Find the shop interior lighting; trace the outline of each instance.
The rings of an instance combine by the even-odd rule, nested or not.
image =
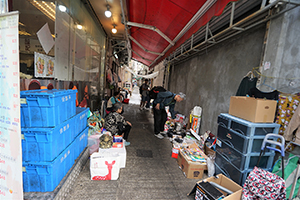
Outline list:
[[[41,1],[33,0],[29,0],[29,2],[44,14],[53,21],[55,21],[55,11],[56,7],[54,3],[52,2]]]
[[[77,25],[77,29],[81,29],[80,30],[84,27],[82,25],[78,24]]]
[[[113,24],[112,32],[113,34],[117,33],[117,29],[114,27],[117,25]]]
[[[105,12],[105,16],[108,18],[110,18],[112,14],[110,10],[110,6],[108,4],[106,5],[107,9]]]
[[[59,5],[58,7],[61,12],[66,12],[67,8],[63,5]]]
[[[31,34],[25,31],[21,30],[19,30],[19,35],[27,36],[31,36]]]

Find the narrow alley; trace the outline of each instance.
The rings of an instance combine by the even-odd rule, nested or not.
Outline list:
[[[89,160],[88,160],[66,199],[99,199],[103,200],[140,199],[171,199],[173,200],[194,199],[194,195],[189,197],[186,195],[191,191],[197,180],[195,179],[187,179],[179,168],[176,159],[171,157],[172,145],[168,138],[160,139],[156,138],[153,133],[153,116],[150,110],[139,111],[139,105],[140,98],[138,92],[138,87],[135,87],[133,94],[128,105],[124,104],[125,109],[124,114],[125,118],[133,124],[128,140],[132,143],[126,149],[127,153],[126,168],[120,170],[119,179],[115,181],[94,181],[90,180]]]

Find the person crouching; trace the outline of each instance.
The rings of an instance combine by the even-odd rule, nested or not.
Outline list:
[[[112,135],[120,135],[122,136],[124,141],[125,141],[125,146],[131,145],[130,144],[130,142],[127,142],[128,136],[132,126],[130,122],[124,120],[126,119],[121,114],[123,110],[123,107],[121,103],[118,102],[113,105],[113,109],[111,113],[108,114],[105,118],[104,128],[112,133]]]

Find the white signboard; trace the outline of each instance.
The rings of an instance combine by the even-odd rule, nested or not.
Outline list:
[[[35,72],[35,77],[47,77],[49,78],[54,77],[55,62],[55,58],[42,54],[35,52],[34,66]]]
[[[19,39],[18,30],[19,12],[11,12],[13,13],[1,14],[0,17],[0,93],[0,199],[23,199],[22,176],[22,165],[21,142],[20,115],[20,89],[19,66]]]

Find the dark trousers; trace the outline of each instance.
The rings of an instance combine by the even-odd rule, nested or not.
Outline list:
[[[159,110],[155,109],[155,105],[153,105],[154,121],[154,132],[155,134],[159,134],[162,131],[164,131],[164,125],[167,119],[167,114],[165,110],[166,109],[161,109]]]
[[[119,130],[118,135],[122,135],[124,132],[123,139],[127,141],[128,136],[131,129],[131,126],[127,124],[125,127],[126,128],[122,130],[124,131],[120,131]]]

